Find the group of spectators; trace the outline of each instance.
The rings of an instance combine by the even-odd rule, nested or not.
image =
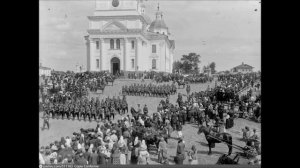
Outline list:
[[[138,121],[127,116],[115,123],[106,120],[105,119],[101,126],[99,123],[95,129],[80,129],[80,132],[74,132],[72,136],[61,137],[61,141],[56,141],[47,146],[40,147],[39,158],[40,164],[62,164],[91,165],[107,165],[111,164],[115,165],[120,164],[122,165],[127,164],[134,164],[145,165],[150,163],[150,153],[149,144],[146,143],[147,137],[138,130],[147,131],[147,130],[140,117]],[[169,161],[167,145],[165,138],[161,137],[158,140],[158,162],[164,164],[168,164]],[[177,155],[174,160],[178,164],[182,164],[186,154],[184,142],[182,138],[178,141],[177,151]],[[192,148],[187,154],[189,157],[189,162],[192,164],[198,164],[197,150],[194,144]]]

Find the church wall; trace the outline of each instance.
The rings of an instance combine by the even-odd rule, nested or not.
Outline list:
[[[147,42],[141,42],[143,41],[139,40],[140,44],[140,51],[141,51],[139,55],[139,71],[149,71],[150,67],[150,63],[148,62],[149,58],[149,45],[145,43]]]
[[[123,70],[124,68],[124,62],[123,64],[124,58],[123,59],[124,49],[124,40],[120,38],[119,37],[120,41],[120,49],[110,49],[110,39],[104,39],[103,50],[103,61],[104,65],[103,69],[106,70],[111,71],[111,59],[114,57],[116,57],[120,59],[120,70]],[[116,37],[115,41],[114,48],[116,48]]]
[[[159,50],[158,52],[160,56],[160,66],[159,71],[165,71],[166,67],[164,66],[166,66],[165,61],[165,42],[160,41],[159,45],[158,46]]]
[[[113,7],[112,4],[112,0],[96,0],[96,10],[98,11],[105,10],[103,11],[108,10],[117,10],[124,9],[122,10],[127,9],[125,10],[132,9],[137,9],[137,1],[127,0],[119,0],[119,5],[117,7]]]
[[[166,56],[166,72],[170,72],[170,53],[168,45],[165,45],[165,49],[166,53],[165,52]]]

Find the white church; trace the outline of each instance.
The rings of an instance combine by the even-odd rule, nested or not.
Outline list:
[[[88,35],[85,36],[87,51],[87,71],[108,71],[114,74],[121,71],[145,71],[172,72],[173,56],[174,54],[175,44],[174,40],[171,40],[171,35],[164,21],[163,14],[158,5],[154,20],[152,21],[146,13],[146,3],[142,0],[96,0],[96,8],[93,16],[88,16],[89,24]]]

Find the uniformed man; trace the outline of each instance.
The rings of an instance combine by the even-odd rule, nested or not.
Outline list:
[[[140,104],[138,104],[137,111],[138,114],[142,114],[142,110],[141,109]]]
[[[116,112],[115,108],[116,107],[112,106],[110,112],[110,118],[112,118],[114,120]]]
[[[63,116],[62,117],[63,120],[64,107],[63,104],[60,104],[59,107],[59,114],[57,115],[57,119],[59,119],[59,115]]]
[[[49,123],[49,117],[50,119],[49,113],[48,115],[45,111],[44,114],[43,118],[44,118],[43,126],[42,130],[46,129],[45,128],[45,125],[47,125],[49,131],[50,126]]]
[[[91,118],[94,118],[95,122],[97,120],[96,115],[96,107],[94,106],[92,106],[91,113]]]
[[[85,111],[85,107],[83,106],[82,105],[79,113],[79,122],[83,116],[84,120],[85,118],[86,113],[85,115],[86,112]]]
[[[143,110],[144,115],[146,115],[147,117],[148,113],[148,108],[146,104],[145,103]]]
[[[75,118],[77,114],[77,118],[79,121],[79,116],[80,118],[79,113],[79,109],[78,105],[75,105],[74,113],[73,117],[73,121]]]

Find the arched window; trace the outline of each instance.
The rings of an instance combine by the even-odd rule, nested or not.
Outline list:
[[[117,49],[120,49],[120,39],[117,39],[116,41],[116,45]]]
[[[131,48],[134,49],[134,41],[131,41]]]
[[[152,59],[152,69],[156,69],[156,59]]]
[[[114,49],[114,40],[112,38],[110,41],[110,49]]]

